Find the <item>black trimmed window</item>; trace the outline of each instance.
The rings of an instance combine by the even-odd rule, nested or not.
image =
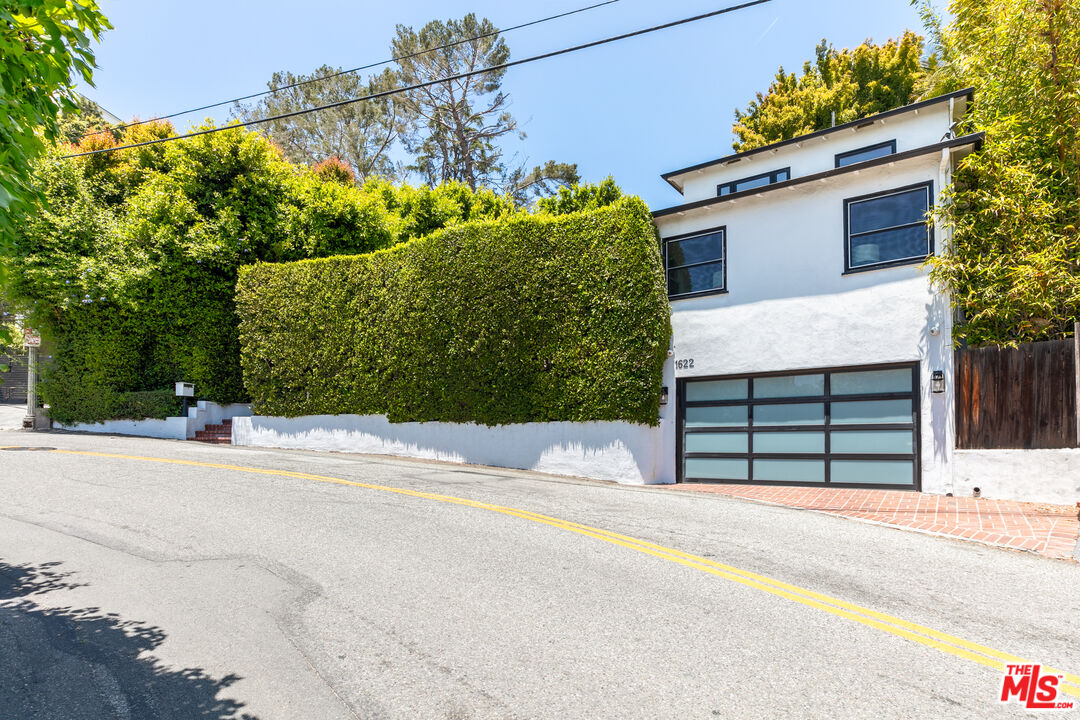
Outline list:
[[[835,167],[838,168],[882,157],[896,153],[896,140],[889,141],[837,154],[835,157]]]
[[[780,169],[717,185],[717,196],[723,196],[772,184],[790,179],[790,167]]]
[[[933,238],[932,227],[926,220],[932,205],[932,181],[877,194],[844,200],[845,248],[845,272],[919,262],[933,253]]]
[[[665,240],[665,254],[667,270],[668,297],[681,297],[709,293],[724,292],[726,287],[726,227],[721,227],[703,231],[672,237]]]

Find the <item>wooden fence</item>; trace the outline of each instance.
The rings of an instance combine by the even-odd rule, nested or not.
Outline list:
[[[988,347],[956,350],[956,414],[957,447],[963,449],[1030,448],[1063,448],[1080,446],[1080,419],[1078,415],[1078,356],[1080,352],[1080,334],[1077,338],[1023,344],[1015,348]]]

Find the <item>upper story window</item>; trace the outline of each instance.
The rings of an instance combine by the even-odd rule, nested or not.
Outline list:
[[[790,179],[790,167],[789,167],[717,185],[717,196],[723,196],[783,181]]]
[[[668,292],[670,298],[725,291],[726,279],[726,228],[721,227],[665,239]]]
[[[932,183],[928,182],[878,194],[845,200],[845,271],[849,272],[885,266],[918,262],[933,252],[932,229],[926,219],[931,206]]]
[[[873,159],[897,153],[896,152],[896,140],[891,140],[886,142],[873,145],[842,153],[835,155],[835,167],[838,168]]]

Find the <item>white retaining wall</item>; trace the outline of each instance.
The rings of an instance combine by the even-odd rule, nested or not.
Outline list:
[[[621,422],[571,422],[529,423],[489,427],[481,425],[433,422],[392,424],[382,415],[319,415],[293,418],[259,416],[234,418],[232,429],[233,445],[240,445],[401,456],[520,469],[633,484],[672,482],[667,467],[672,462],[664,453],[662,428]]]
[[[163,419],[125,420],[113,420],[100,423],[80,423],[69,425],[57,423],[55,427],[66,431],[83,432],[117,435],[128,435],[181,440],[187,439],[188,418],[180,417],[172,417]]]
[[[1049,449],[959,450],[953,452],[953,468],[954,494],[961,497],[970,497],[977,486],[983,497],[1070,505],[1080,502],[1080,449]]]
[[[204,429],[208,424],[220,424],[224,419],[251,415],[250,405],[239,403],[226,405],[200,400],[195,406],[189,407],[187,417],[173,417],[161,419],[128,420],[124,419],[107,421],[102,423],[79,423],[71,425],[55,424],[56,428],[68,431],[118,435],[127,435],[181,440],[194,439],[196,431]]]

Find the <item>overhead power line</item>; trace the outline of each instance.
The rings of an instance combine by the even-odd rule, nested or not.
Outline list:
[[[369,100],[373,100],[422,88],[501,70],[575,52],[602,45],[671,28],[766,3],[772,0],[753,0],[706,13],[590,42],[484,68],[398,88],[269,117],[191,132],[186,134],[62,156],[64,159],[105,153],[186,139],[270,122]]]
[[[309,84],[321,82],[340,76],[350,74],[454,47],[466,43],[476,41],[569,16],[618,2],[620,0],[607,0],[591,5],[489,32],[400,56],[336,72],[323,76],[300,81],[272,89],[259,92],[194,108],[131,123],[117,123],[126,128],[169,119],[280,92]],[[78,139],[107,133],[111,130],[103,130],[82,134]]]

